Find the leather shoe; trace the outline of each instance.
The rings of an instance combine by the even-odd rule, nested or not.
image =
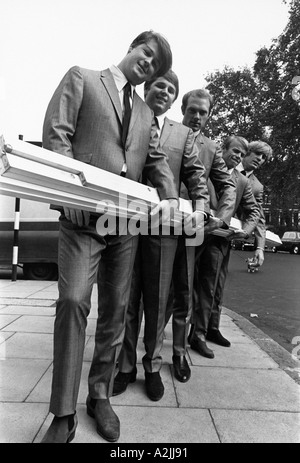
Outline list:
[[[232,346],[231,345],[230,341],[223,337],[219,330],[208,330],[207,334],[206,339],[212,342],[221,346],[228,347]]]
[[[160,374],[159,372],[150,373],[146,372],[145,373],[145,383],[147,396],[148,396],[150,400],[154,401],[158,401],[159,400],[163,397],[164,393],[164,386],[161,379]]]
[[[214,354],[212,350],[207,347],[206,342],[199,339],[195,339],[197,340],[192,340],[190,345],[193,350],[197,351],[200,355],[205,357],[208,358],[214,358]]]
[[[132,372],[128,373],[123,373],[119,371],[116,376],[114,380],[113,393],[112,395],[115,396],[121,394],[126,390],[129,383],[133,383],[136,381],[137,369],[135,368]]]
[[[109,399],[94,399],[88,396],[86,401],[87,409],[87,413],[90,417],[95,418],[97,427],[96,425],[97,432],[100,436],[109,442],[115,442],[119,439],[120,433],[120,422],[118,417],[113,410],[109,401]]]
[[[75,411],[75,414],[59,417],[55,416],[53,419],[51,424],[49,428],[41,442],[42,443],[69,443],[73,440],[75,436],[75,432],[78,424],[78,419]]]
[[[186,382],[190,379],[191,373],[191,371],[185,356],[173,355],[172,359],[173,363],[174,373],[176,379],[181,382]]]

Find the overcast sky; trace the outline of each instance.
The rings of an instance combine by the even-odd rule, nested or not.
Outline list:
[[[273,39],[279,36],[288,22],[288,7],[279,0],[153,0],[146,2],[142,0],[1,0],[0,53],[0,134],[4,135],[6,142],[22,133],[27,140],[41,140],[43,119],[48,102],[62,77],[71,66],[78,65],[93,69],[104,69],[113,64],[118,64],[126,53],[131,42],[140,32],[150,29],[160,32],[169,40],[173,53],[173,68],[179,77],[180,87],[179,97],[168,115],[181,122],[180,102],[185,91],[205,86],[204,78],[207,73],[223,69],[226,64],[234,68],[254,65],[255,52],[263,46],[269,47]],[[142,95],[142,85],[137,92]]]

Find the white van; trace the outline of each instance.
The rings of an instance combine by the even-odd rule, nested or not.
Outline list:
[[[58,250],[58,235],[59,221],[58,223],[59,212],[51,209],[49,204],[41,203],[24,199],[20,199],[20,221],[18,237],[18,265],[22,268],[25,279],[46,280],[56,280],[58,276],[57,264]],[[0,266],[7,266],[12,265],[13,259],[14,229],[15,211],[16,198],[0,195]]]

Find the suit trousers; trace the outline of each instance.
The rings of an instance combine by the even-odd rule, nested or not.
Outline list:
[[[194,326],[192,338],[206,336],[214,304],[216,290],[222,263],[227,247],[227,242],[224,238],[212,235],[208,235],[205,239],[202,245],[196,248],[194,279],[193,302],[192,323]]]
[[[226,239],[226,243],[224,243],[224,254],[223,258],[216,287],[215,291],[214,300],[208,327],[209,330],[219,330],[220,325],[221,311],[224,289],[228,272],[228,268],[230,256],[230,244]]]
[[[123,343],[118,360],[118,369],[123,373],[131,373],[136,368],[137,358],[137,346],[143,315],[143,302],[142,298],[143,292],[142,263],[142,254],[141,243],[139,240],[139,245],[136,254],[132,277],[129,301],[126,318],[126,325]]]
[[[50,412],[57,416],[64,416],[75,412],[81,376],[87,321],[91,306],[91,295],[93,286],[96,281],[99,262],[104,270],[99,277],[98,286],[98,295],[99,299],[98,316],[95,337],[95,348],[88,383],[91,397],[97,399],[110,397],[112,392],[115,364],[124,337],[126,311],[128,303],[133,265],[139,236],[123,235],[112,235],[100,236],[96,230],[96,223],[91,221],[88,226],[80,227],[74,225],[62,216],[60,220],[59,243],[59,279],[58,283],[59,297],[57,303],[54,330],[54,356]]]
[[[166,310],[172,278],[172,271],[177,247],[178,237],[174,236],[170,237],[166,236],[141,236],[142,252],[143,297],[145,326],[144,324],[144,334],[145,354],[142,360],[145,371],[150,373],[159,371],[162,364],[161,350],[163,346]]]
[[[165,324],[167,324],[170,318],[172,317],[173,350],[173,354],[179,356],[186,355],[187,339],[188,332],[193,305],[193,278],[194,276],[195,246],[186,246],[186,241],[183,236],[179,236],[173,268],[172,284],[167,305]]]

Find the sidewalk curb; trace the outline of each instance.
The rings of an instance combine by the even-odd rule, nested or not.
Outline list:
[[[300,360],[299,360],[253,324],[244,317],[228,308],[223,306],[224,313],[226,313],[240,329],[252,339],[264,351],[276,362],[283,371],[287,374],[298,384],[300,384]]]

